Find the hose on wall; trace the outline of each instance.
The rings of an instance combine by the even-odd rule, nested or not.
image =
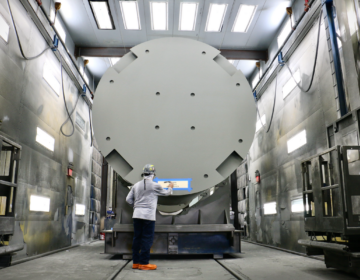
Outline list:
[[[318,28],[317,43],[316,47],[315,56],[312,73],[309,85],[306,89],[301,86],[296,80],[291,69],[290,68],[286,62],[285,65],[287,69],[288,69],[290,73],[298,88],[302,91],[306,93],[309,92],[312,86],[316,70],[317,61],[319,50],[320,35],[321,19],[323,12],[323,10],[321,10],[319,18]]]
[[[306,89],[301,86],[297,81],[294,76],[292,71],[286,62],[284,64],[290,73],[292,78],[295,82],[298,88],[303,92],[308,93],[310,90],[313,84],[314,79],[316,70],[317,62],[319,50],[320,36],[321,20],[323,12],[323,10],[321,10],[319,17],[318,31],[316,48],[314,61],[313,68],[309,85]],[[266,133],[268,133],[271,127],[272,122],[275,108],[277,91],[277,85],[279,69],[281,69],[282,68],[277,68],[275,87],[274,99],[271,116],[269,125],[267,130]],[[265,126],[262,122],[258,108],[258,105],[256,101],[256,106],[257,114],[261,124],[263,128]]]
[[[9,2],[9,0],[7,0],[7,3],[11,19],[14,29],[16,35],[17,41],[22,57],[26,60],[32,60],[37,58],[44,54],[47,50],[51,49],[51,46],[46,47],[42,52],[35,56],[31,57],[27,57],[24,53],[19,36],[14,20],[11,8]]]

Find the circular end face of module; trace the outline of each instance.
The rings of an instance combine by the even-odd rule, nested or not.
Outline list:
[[[198,41],[182,38],[163,38],[146,42],[135,47],[104,74],[97,88],[93,106],[93,119],[95,136],[101,151],[109,163],[122,178],[131,183],[141,180],[142,170],[145,164],[153,164],[156,168],[156,181],[164,187],[170,182],[175,182],[174,195],[181,195],[198,192],[214,186],[225,179],[238,167],[250,148],[255,133],[256,111],[251,89],[244,75],[225,59],[217,49]]]

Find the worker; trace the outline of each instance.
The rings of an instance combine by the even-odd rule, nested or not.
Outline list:
[[[127,203],[134,207],[133,217],[134,235],[132,248],[133,252],[133,269],[148,270],[155,270],[157,266],[149,263],[150,255],[150,249],[152,245],[154,236],[155,225],[158,196],[168,196],[172,193],[173,183],[170,183],[167,190],[163,188],[160,184],[153,182],[154,177],[156,176],[155,171],[155,166],[147,163],[143,169],[143,177],[144,179],[136,183],[131,189],[126,198]]]

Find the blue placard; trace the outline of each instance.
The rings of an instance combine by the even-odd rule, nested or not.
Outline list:
[[[167,179],[160,178],[156,178],[155,177],[154,182],[158,183],[162,185],[162,183],[173,182],[175,186],[174,186],[173,190],[178,191],[186,191],[191,192],[192,188],[191,187],[191,183],[192,179],[190,178],[181,178],[183,179],[175,178],[177,179],[171,178],[165,178]],[[175,187],[176,185],[180,185],[182,187]],[[188,183],[184,186],[184,182]],[[178,184],[176,183],[179,182]],[[168,188],[163,188],[166,189]]]

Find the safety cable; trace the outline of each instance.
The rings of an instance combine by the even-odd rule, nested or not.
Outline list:
[[[312,86],[316,70],[317,61],[319,49],[320,35],[321,22],[321,18],[323,13],[323,10],[321,10],[319,18],[318,31],[317,39],[317,43],[316,47],[315,56],[312,73],[311,78],[309,85],[307,89],[304,89],[297,81],[294,76],[292,71],[288,65],[289,64],[285,63],[286,68],[288,69],[290,73],[292,78],[295,82],[298,88],[302,91],[306,93],[309,92]]]
[[[9,2],[9,0],[7,0],[7,3],[10,15],[14,29],[16,36],[18,44],[22,57],[26,60],[32,60],[37,58],[44,54],[47,50],[53,48],[50,46],[46,47],[42,52],[35,56],[31,57],[27,57],[24,53],[20,40],[16,26],[14,20],[11,8]]]
[[[66,102],[64,86],[63,79],[63,59],[61,54],[60,51],[58,51],[59,55],[61,71],[61,84],[63,99],[66,110],[68,117],[65,122],[61,125],[60,130],[61,133],[66,137],[70,137],[74,134],[75,128],[74,123],[71,117],[75,110],[81,95],[80,93],[79,95],[76,102],[74,107],[71,113],[69,112],[68,107]],[[70,120],[72,127],[72,132],[69,134],[65,134],[63,131],[63,126]]]

